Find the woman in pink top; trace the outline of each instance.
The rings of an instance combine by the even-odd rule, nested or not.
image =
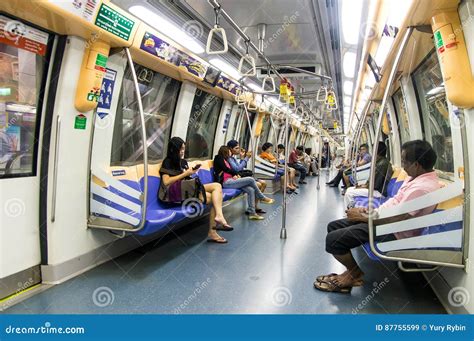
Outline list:
[[[363,286],[363,273],[351,254],[351,249],[359,246],[369,241],[368,224],[368,210],[364,208],[353,208],[347,211],[347,218],[334,221],[328,224],[328,233],[326,239],[326,251],[334,256],[347,270],[340,275],[332,274],[317,277],[314,283],[315,288],[322,291],[350,293],[353,286]],[[438,179],[433,169],[437,158],[436,153],[428,142],[418,140],[405,143],[402,147],[402,166],[409,176],[395,196],[379,207],[378,212],[388,208],[393,207],[417,198],[440,188]],[[388,218],[382,220],[374,221],[374,225],[392,223],[431,213],[435,207],[427,208]],[[376,237],[377,241],[387,241],[415,236],[419,232],[415,230],[394,234],[390,234]]]
[[[272,204],[274,200],[265,196],[259,189],[255,180],[253,177],[240,177],[238,173],[232,168],[227,160],[231,157],[231,152],[230,148],[226,146],[221,146],[218,152],[214,159],[214,172],[215,180],[221,183],[223,188],[227,188],[240,189],[246,193],[247,193],[248,207],[247,211],[249,215],[249,220],[263,220],[264,217],[256,213],[256,199],[263,203]]]

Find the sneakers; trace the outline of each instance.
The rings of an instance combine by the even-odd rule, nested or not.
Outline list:
[[[305,181],[300,181],[297,183],[302,184],[307,184],[307,182]]]
[[[248,218],[250,220],[263,220],[266,219],[262,216],[255,214],[250,214]]]

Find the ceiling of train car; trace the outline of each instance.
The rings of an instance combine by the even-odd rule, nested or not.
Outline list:
[[[340,103],[339,107],[343,109],[341,71],[341,59],[339,29],[339,1],[333,0],[217,0],[220,5],[249,37],[254,44],[258,46],[258,24],[265,24],[266,32],[264,42],[264,53],[273,64],[314,67],[316,71],[333,78],[336,92]],[[204,47],[209,30],[213,27],[215,19],[214,10],[207,0],[136,0],[132,2],[128,0],[114,0],[112,1],[127,11],[132,6],[143,6],[164,17],[175,25],[184,30]],[[245,42],[233,28],[221,16],[220,25],[225,28],[230,47],[228,54],[217,56],[237,68],[241,55],[245,53]],[[320,86],[319,79],[302,75],[288,79],[296,86],[297,91],[302,88],[306,91],[317,90]],[[342,110],[328,113],[323,116],[328,126],[332,126],[333,119],[338,119],[343,125]],[[199,55],[204,59],[211,59],[204,53]],[[259,85],[261,81],[254,78],[253,82]],[[257,64],[265,65],[261,60],[257,59]],[[257,57],[255,52],[251,51],[252,56]]]

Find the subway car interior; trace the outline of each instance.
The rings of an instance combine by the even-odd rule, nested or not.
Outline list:
[[[3,314],[474,314],[474,266],[469,257],[474,251],[470,196],[471,162],[474,158],[474,59],[474,0],[6,0],[0,2],[0,309]]]

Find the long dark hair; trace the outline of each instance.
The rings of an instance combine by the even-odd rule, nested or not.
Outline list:
[[[221,146],[218,152],[218,155],[222,156],[226,161],[229,157],[231,150],[229,147],[225,146]]]
[[[179,137],[172,137],[169,142],[168,145],[167,152],[167,156],[166,156],[171,162],[171,166],[175,169],[181,169],[181,165],[180,150],[184,143],[185,145],[185,141]]]

